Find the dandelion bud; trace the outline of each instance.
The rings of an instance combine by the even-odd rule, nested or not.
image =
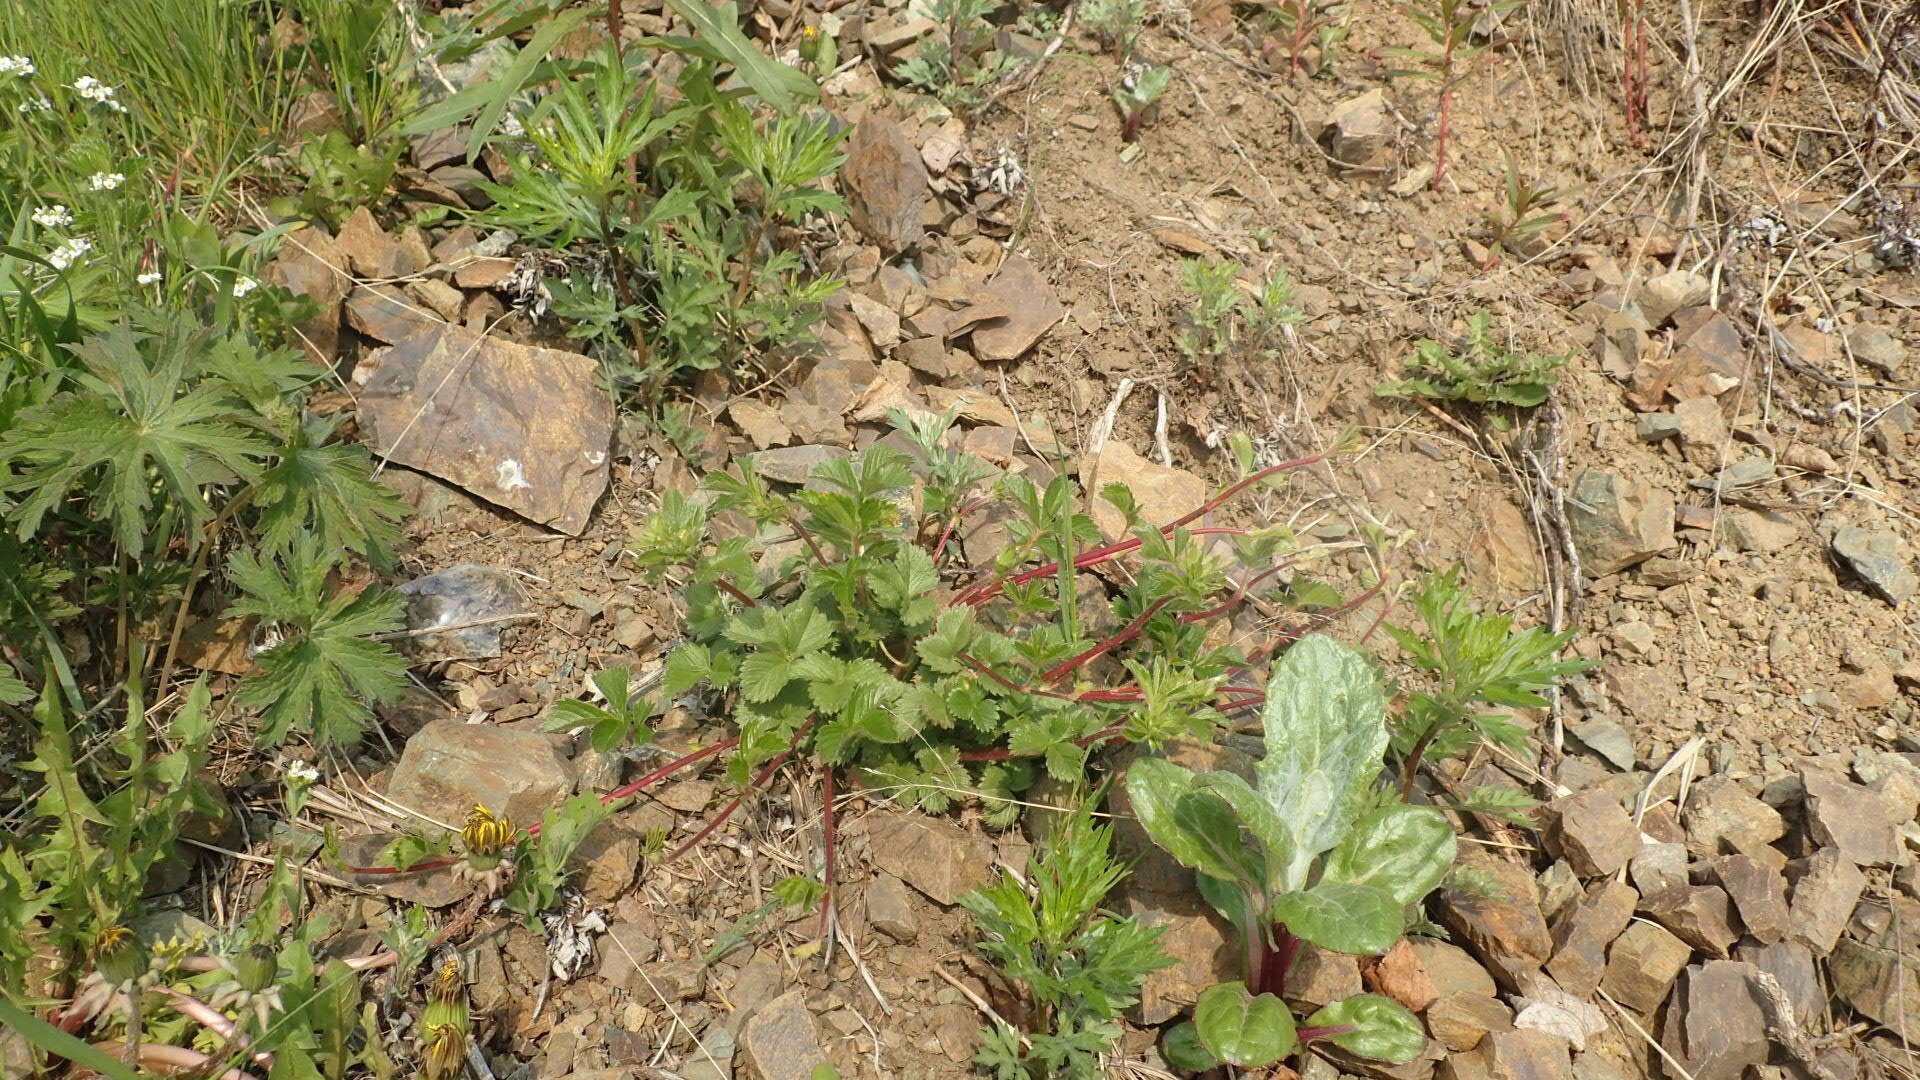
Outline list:
[[[95,962],[97,970],[110,985],[118,986],[134,981],[147,972],[149,965],[149,955],[146,946],[125,926],[112,926],[99,931],[95,940]]]
[[[279,974],[277,954],[271,947],[264,944],[253,944],[233,959],[231,966],[236,981],[242,989],[250,993],[258,993],[273,985]]]
[[[469,864],[479,869],[488,869],[495,865],[505,849],[514,839],[514,828],[505,816],[496,817],[484,806],[476,805],[466,820],[461,836]]]
[[[466,1033],[455,1027],[443,1025],[426,1028],[427,1040],[423,1057],[423,1072],[427,1080],[451,1080],[459,1076],[465,1063],[466,1051]]]

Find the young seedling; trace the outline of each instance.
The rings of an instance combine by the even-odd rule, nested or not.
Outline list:
[[[1182,262],[1181,279],[1194,299],[1185,315],[1186,326],[1176,343],[1190,365],[1212,366],[1232,355],[1244,363],[1272,356],[1283,328],[1303,321],[1305,316],[1293,303],[1294,289],[1285,270],[1274,270],[1251,298],[1238,285],[1240,268],[1237,263],[1216,259],[1193,259]]]
[[[1339,0],[1282,0],[1270,12],[1271,23],[1280,31],[1289,54],[1289,78],[1297,77],[1301,69],[1305,48],[1311,42],[1318,43],[1321,51],[1319,67],[1324,71],[1330,63],[1329,43],[1345,33],[1337,25],[1344,15]],[[1338,35],[1330,35],[1328,31],[1339,31]]]
[[[1111,95],[1121,114],[1123,121],[1122,136],[1123,142],[1132,143],[1138,138],[1139,129],[1165,92],[1171,75],[1171,68],[1166,65],[1130,66],[1123,77],[1122,85],[1112,91]]]
[[[896,72],[903,81],[934,93],[943,103],[955,108],[968,108],[982,103],[988,86],[1014,68],[1013,58],[993,48],[995,29],[985,18],[999,6],[999,0],[931,0],[926,13],[938,28],[917,43],[915,55],[900,66]]]
[[[1391,52],[1424,64],[1426,70],[1408,69],[1392,71],[1391,75],[1431,79],[1439,82],[1438,129],[1435,152],[1435,170],[1431,185],[1437,191],[1446,170],[1452,95],[1464,65],[1486,48],[1470,43],[1475,23],[1486,15],[1498,16],[1518,6],[1521,0],[1495,0],[1483,7],[1478,7],[1466,0],[1416,0],[1400,10],[1421,26],[1433,43],[1433,49],[1395,48]]]
[[[1495,209],[1489,214],[1490,250],[1496,258],[1524,243],[1531,237],[1567,219],[1566,214],[1538,212],[1554,203],[1560,196],[1559,190],[1552,187],[1535,187],[1522,182],[1511,149],[1503,150],[1505,166],[1504,206]]]
[[[1141,30],[1146,10],[1146,0],[1085,0],[1080,9],[1081,24],[1124,62],[1130,58]]]
[[[1433,400],[1466,402],[1484,407],[1486,419],[1498,430],[1507,430],[1512,424],[1507,411],[1541,405],[1549,394],[1568,356],[1532,354],[1506,348],[1492,333],[1489,314],[1483,311],[1469,317],[1467,335],[1458,353],[1428,338],[1418,341],[1414,355],[1403,364],[1404,380],[1380,384],[1375,393],[1384,397],[1417,397]]]
[[[974,915],[982,933],[980,947],[1026,994],[1025,1035],[1002,1023],[984,1030],[976,1063],[992,1070],[998,1080],[1096,1080],[1104,1075],[1098,1058],[1119,1035],[1119,1014],[1137,1000],[1145,976],[1174,962],[1156,944],[1163,928],[1143,926],[1134,918],[1119,918],[1099,909],[1103,899],[1127,872],[1111,855],[1112,827],[1092,824],[1092,798],[1058,823],[1028,871],[1026,884],[1009,872],[961,897],[960,903]]]
[[[1325,1039],[1351,1052],[1397,1064],[1416,1058],[1426,1044],[1420,1021],[1398,1002],[1365,993],[1328,1005],[1297,1024],[1280,993],[1302,941],[1333,952],[1374,955],[1385,953],[1407,928],[1409,910],[1441,881],[1454,861],[1456,838],[1446,818],[1432,808],[1406,805],[1378,783],[1389,741],[1381,686],[1366,657],[1324,636],[1310,635],[1294,644],[1276,666],[1267,687],[1263,716],[1266,749],[1251,783],[1231,771],[1198,774],[1160,758],[1139,758],[1129,769],[1125,786],[1132,811],[1153,840],[1196,874],[1200,893],[1240,931],[1247,981],[1218,984],[1200,995],[1192,1020],[1168,1034],[1168,1058],[1188,1068],[1208,1068],[1221,1063],[1249,1069],[1271,1066],[1312,1041]]]
[[[1551,704],[1541,694],[1563,678],[1593,668],[1594,661],[1554,659],[1574,637],[1573,632],[1551,633],[1538,628],[1516,630],[1511,617],[1480,612],[1461,582],[1459,569],[1428,576],[1411,596],[1423,628],[1386,627],[1417,668],[1432,674],[1434,689],[1411,693],[1392,730],[1393,750],[1400,760],[1402,798],[1411,798],[1421,762],[1429,756],[1452,757],[1467,753],[1483,739],[1514,749],[1522,745],[1526,733],[1505,715],[1480,712],[1482,705],[1539,708]],[[1475,805],[1466,809],[1500,812],[1497,808]]]

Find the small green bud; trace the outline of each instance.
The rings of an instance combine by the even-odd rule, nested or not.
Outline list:
[[[277,955],[272,948],[264,944],[254,944],[235,957],[231,965],[237,983],[248,993],[258,993],[267,989],[275,983],[279,973]]]

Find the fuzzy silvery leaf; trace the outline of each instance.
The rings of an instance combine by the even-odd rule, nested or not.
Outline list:
[[[1313,860],[1336,845],[1357,818],[1366,789],[1380,771],[1387,742],[1382,689],[1362,655],[1323,635],[1308,635],[1292,647],[1281,660],[1268,684],[1263,715],[1267,752],[1256,768],[1260,791],[1291,832],[1292,849],[1276,872],[1280,891],[1298,890],[1306,884]]]
[[[1142,758],[1129,765],[1126,785],[1132,812],[1149,835],[1180,863],[1209,876],[1230,881],[1247,881],[1247,870],[1244,859],[1227,854],[1239,846],[1239,829],[1230,809],[1219,797],[1197,793],[1199,777],[1189,770],[1160,758]],[[1210,800],[1218,812],[1183,803],[1201,797]]]
[[[1379,809],[1362,817],[1324,862],[1321,881],[1367,885],[1381,889],[1404,905],[1416,902],[1437,886],[1454,861],[1457,845],[1455,833],[1444,817],[1432,808],[1400,805]]]
[[[1348,1030],[1327,1037],[1329,1041],[1355,1054],[1396,1064],[1411,1061],[1425,1049],[1426,1039],[1419,1020],[1402,1005],[1380,995],[1359,994],[1328,1005],[1307,1018],[1304,1026],[1344,1028]]]

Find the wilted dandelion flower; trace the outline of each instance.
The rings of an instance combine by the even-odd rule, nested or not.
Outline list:
[[[121,186],[125,179],[124,175],[119,173],[96,172],[90,177],[89,182],[91,189],[95,191],[114,190]]]
[[[72,225],[75,218],[64,204],[57,203],[39,207],[32,213],[32,220],[43,228],[57,228]]]
[[[242,275],[235,279],[232,289],[232,295],[236,298],[244,297],[257,288],[258,282],[253,278]]]
[[[47,254],[47,260],[55,269],[63,271],[78,261],[93,248],[91,241],[84,237],[74,237]]]
[[[30,57],[19,55],[0,56],[0,75],[11,74],[21,78],[25,78],[35,74],[37,69]]]

